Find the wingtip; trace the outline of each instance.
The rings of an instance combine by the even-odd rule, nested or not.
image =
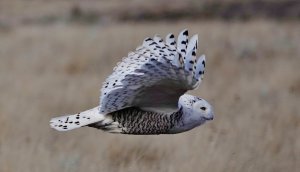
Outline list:
[[[187,35],[188,35],[188,29],[187,28],[183,29],[180,33],[180,34]]]
[[[172,33],[168,33],[166,37],[167,38],[175,38],[174,34]]]
[[[204,60],[205,62],[206,58],[205,54],[202,54],[199,58],[199,60]]]
[[[153,38],[147,37],[142,41],[145,42],[150,41],[154,39],[151,39]]]
[[[196,34],[194,35],[193,35],[191,39],[194,37],[195,37],[197,41],[199,36],[200,35]]]

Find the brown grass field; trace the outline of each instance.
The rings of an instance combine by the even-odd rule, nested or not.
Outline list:
[[[120,172],[158,171],[169,172],[251,172],[255,171],[266,172],[288,171],[295,172],[300,169],[300,57],[300,46],[299,22],[270,21],[257,19],[247,22],[202,21],[150,22],[109,23],[88,25],[72,23],[57,23],[46,25],[33,24],[5,25],[0,27],[0,172],[78,172],[82,171],[95,172],[103,171]],[[60,133],[48,127],[50,118],[67,113],[75,113],[98,105],[100,85],[110,73],[117,62],[140,44],[144,38],[156,34],[165,35],[169,32],[177,33],[187,27],[191,34],[199,34],[200,42],[200,52],[207,55],[207,67],[204,80],[199,89],[189,92],[207,100],[214,106],[216,115],[214,120],[189,132],[175,135],[137,136],[108,134],[92,128],[83,128],[69,132]]]

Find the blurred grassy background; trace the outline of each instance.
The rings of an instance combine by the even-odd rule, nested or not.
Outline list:
[[[143,1],[139,0],[87,1],[48,1],[38,0],[18,1],[0,0],[0,172],[21,172],[118,171],[169,171],[175,172],[214,171],[265,171],[296,171],[300,169],[300,104],[300,42],[299,1],[251,0],[244,1],[232,0],[178,1]],[[70,132],[60,133],[49,128],[49,119],[60,114],[73,113],[97,106],[100,86],[117,62],[141,43],[144,38],[156,34],[165,35],[169,32],[177,33],[184,28],[188,28],[191,34],[199,34],[200,42],[200,53],[207,54],[207,70],[204,81],[200,87],[192,93],[208,100],[215,107],[216,119],[192,131],[176,135],[142,136],[115,135],[88,128],[84,128]]]

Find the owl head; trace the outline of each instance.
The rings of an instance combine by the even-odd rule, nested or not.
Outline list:
[[[185,94],[179,98],[179,106],[183,109],[184,123],[190,127],[194,128],[206,122],[206,121],[213,120],[214,116],[214,114],[212,106],[205,100],[201,98],[194,96],[186,94]]]

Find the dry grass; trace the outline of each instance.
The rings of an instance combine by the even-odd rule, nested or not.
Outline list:
[[[33,25],[21,26],[0,30],[0,88],[1,92],[0,103],[0,171],[5,172],[23,171],[28,172],[108,171],[183,171],[187,172],[198,171],[262,171],[266,172],[281,171],[295,171],[300,168],[300,110],[299,106],[300,98],[300,50],[299,23],[281,23],[262,21],[255,21],[246,23],[205,22],[195,23],[180,22],[175,24],[158,23],[97,25],[91,26],[57,24],[45,26]],[[192,93],[206,99],[214,105],[216,113],[215,120],[189,132],[176,135],[142,136],[113,135],[89,128],[84,128],[70,132],[60,133],[50,129],[48,122],[51,117],[65,113],[74,113],[97,105],[100,86],[115,64],[146,37],[157,33],[164,35],[170,31],[177,33],[186,26],[193,33],[198,33],[200,38],[200,51],[207,55],[207,72],[203,83],[200,88]]]
[[[178,21],[178,19],[185,20],[208,20],[212,19],[231,20],[248,20],[265,18],[278,20],[290,20],[299,21],[300,17],[300,3],[296,0],[200,0],[153,0],[149,1],[133,0],[87,0],[83,1],[55,0],[48,1],[42,0],[0,0],[0,27],[3,25],[34,24],[41,23],[45,24],[66,22],[93,23],[105,23],[113,21]]]

